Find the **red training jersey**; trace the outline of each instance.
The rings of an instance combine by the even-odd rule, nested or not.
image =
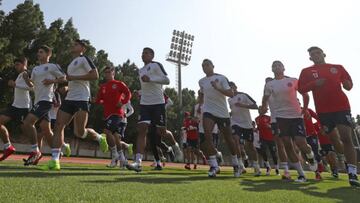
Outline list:
[[[350,110],[350,105],[348,99],[346,95],[342,89],[342,83],[347,80],[352,81],[350,76],[343,66],[339,65],[329,64],[319,64],[303,69],[300,75],[298,82],[298,89],[300,93],[312,92],[317,113],[325,113],[343,111]],[[319,87],[316,86],[316,79],[326,79],[323,85]]]
[[[131,93],[129,89],[123,82],[115,80],[111,80],[101,85],[99,90],[98,91],[97,96],[96,103],[101,104],[104,106],[104,117],[107,118],[112,115],[117,115],[121,117],[124,117],[124,112],[122,108],[121,107],[117,107],[117,105],[120,101],[123,105],[124,104],[128,103],[131,97]]]
[[[256,116],[255,120],[257,127],[259,131],[259,135],[260,139],[266,140],[269,141],[273,141],[273,136],[271,128],[271,117],[266,115],[261,115],[257,117]]]
[[[321,128],[321,126],[319,122],[316,122],[314,125],[314,127],[317,133],[318,138],[320,145],[332,144],[330,140],[327,135],[322,133]]]
[[[312,110],[311,109],[307,109],[307,112],[309,116],[304,116],[305,129],[306,129],[307,136],[315,136],[317,135],[317,131],[314,126],[314,124],[312,120],[313,117],[318,123],[319,121],[317,114]]]
[[[187,139],[192,140],[198,139],[198,122],[195,121],[191,119],[185,119],[183,123],[183,125],[185,128],[187,135]]]

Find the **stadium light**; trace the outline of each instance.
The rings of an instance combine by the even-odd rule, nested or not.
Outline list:
[[[182,112],[182,107],[183,109],[182,100],[182,93],[181,74],[181,70],[182,66],[187,66],[189,63],[191,59],[192,49],[194,39],[194,35],[189,34],[184,31],[174,30],[173,31],[173,35],[171,39],[170,47],[170,51],[166,58],[167,58],[166,61],[173,63],[177,65],[177,82],[180,111],[181,114]]]

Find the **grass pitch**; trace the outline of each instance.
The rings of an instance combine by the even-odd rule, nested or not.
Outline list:
[[[115,169],[107,169],[104,165],[72,164],[63,164],[60,172],[48,172],[40,171],[35,168],[26,168],[18,161],[0,162],[0,202],[267,202],[360,202],[360,190],[349,186],[346,175],[341,175],[339,179],[334,179],[327,173],[323,173],[324,180],[315,182],[313,173],[307,173],[308,182],[304,183],[286,182],[282,181],[278,175],[253,177],[252,173],[248,173],[239,178],[234,178],[231,169],[223,169],[218,177],[209,179],[206,170],[194,170],[188,171],[178,167],[167,167],[162,171],[154,171],[149,167],[144,167],[140,174],[130,171]]]

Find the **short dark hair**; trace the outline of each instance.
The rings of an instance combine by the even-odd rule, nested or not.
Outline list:
[[[38,50],[41,49],[45,51],[46,53],[51,54],[52,54],[52,48],[48,47],[50,46],[45,45],[41,45],[38,49]]]
[[[110,70],[111,72],[115,71],[115,68],[111,66],[106,66],[103,70],[103,71]]]
[[[145,51],[149,51],[153,56],[155,54],[153,49],[149,47],[146,47],[142,50]]]
[[[229,84],[229,86],[236,86],[236,84],[232,81],[230,81]]]
[[[82,47],[87,48],[88,44],[85,40],[77,39],[74,41],[76,42],[82,46]]]
[[[208,62],[209,63],[213,66],[214,66],[212,61],[209,59],[204,59],[202,63]]]
[[[319,50],[323,52],[324,51],[320,48],[316,46],[311,46],[313,47],[308,48],[308,50],[307,50],[309,53],[315,50]]]
[[[14,63],[20,63],[26,65],[27,65],[27,61],[28,61],[26,57],[21,56],[21,57],[16,58],[14,61]]]

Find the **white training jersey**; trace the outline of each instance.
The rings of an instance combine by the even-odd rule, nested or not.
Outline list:
[[[215,82],[218,88],[221,89],[226,90],[230,89],[229,83],[227,78],[224,76],[219,74],[215,74],[209,77],[205,77],[199,80],[200,91],[204,94],[204,98],[203,111],[211,114],[214,116],[221,118],[229,118],[230,116],[227,105],[226,96],[217,90],[212,86],[211,82]]]
[[[203,118],[202,113],[203,115],[202,108],[203,110],[203,105],[200,105],[199,103],[195,105],[194,110],[194,117],[198,119],[199,119],[198,132],[200,133],[204,133],[203,122]],[[219,130],[217,124],[215,124],[213,130],[213,132],[211,133],[218,134],[219,132]]]
[[[164,104],[165,102],[164,93],[162,88],[164,83],[169,83],[169,79],[161,63],[156,62],[152,62],[150,63],[145,65],[143,68],[139,69],[139,78],[141,86],[141,95],[140,104],[143,105],[147,105]],[[141,77],[145,75],[146,75],[150,78],[150,82],[142,82]]]
[[[231,111],[231,125],[235,125],[239,126],[243,128],[252,128],[252,119],[250,114],[250,110],[248,108],[238,107],[237,108],[236,103],[238,103],[246,105],[252,105],[257,103],[248,95],[244,93],[238,92],[233,97],[228,99],[229,104]]]
[[[298,80],[295,78],[284,78],[279,80],[275,79],[267,83],[265,86],[264,94],[268,96],[273,96],[272,108],[276,115],[276,117],[283,118],[302,118],[301,108],[299,102],[297,98]]]
[[[30,108],[31,106],[31,100],[30,96],[29,91],[33,89],[27,85],[23,77],[24,72],[20,73],[15,81],[14,96],[14,100],[12,104],[12,106],[16,107],[17,108]]]
[[[63,77],[66,75],[65,74],[62,70],[57,64],[47,63],[46,64],[42,64],[37,66],[33,68],[31,75],[31,79],[34,84],[34,88],[35,98],[34,104],[36,104],[40,101],[47,101],[51,102],[53,101],[54,93],[54,84],[46,85],[42,84],[45,79],[49,79],[53,80],[57,78]]]
[[[132,107],[130,100],[129,102],[123,105],[122,108],[125,114],[125,117],[123,118],[123,122],[127,123],[127,117],[131,116],[134,112],[134,110],[133,105]]]
[[[276,123],[276,113],[274,107],[275,103],[274,105],[274,96],[272,95],[271,94],[268,100],[268,103],[270,111],[271,124],[272,123]]]
[[[74,80],[68,82],[68,92],[66,97],[65,100],[80,101],[89,101],[90,99],[90,82],[87,80]],[[90,59],[86,56],[81,55],[81,56],[76,57],[69,65],[67,70],[67,74],[73,76],[79,76],[88,74],[90,71],[96,69],[95,65],[94,64],[91,59]]]
[[[254,130],[253,134],[254,138],[253,143],[255,148],[256,148],[260,149],[261,147],[260,139],[259,134],[260,133],[256,130],[257,131]]]

